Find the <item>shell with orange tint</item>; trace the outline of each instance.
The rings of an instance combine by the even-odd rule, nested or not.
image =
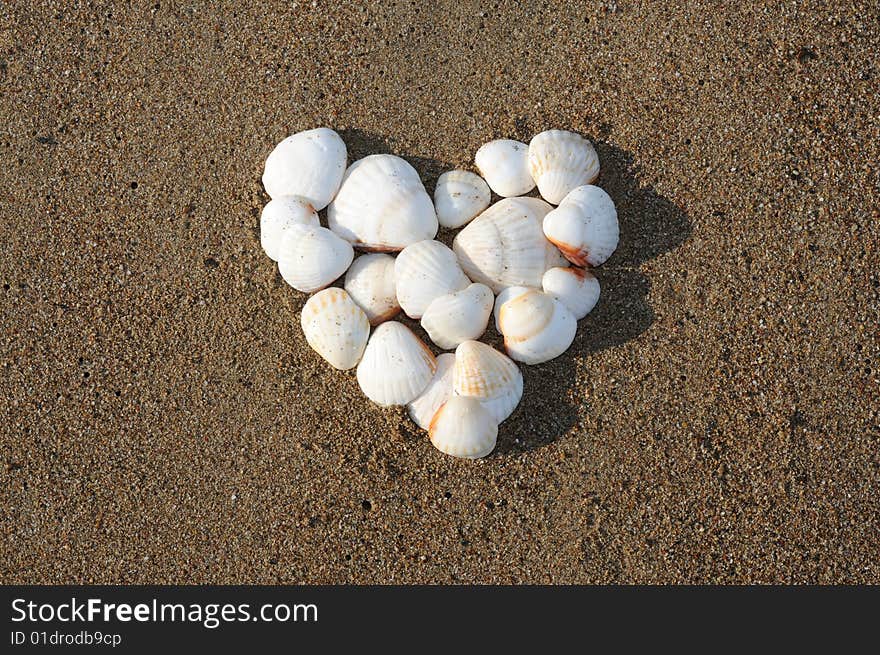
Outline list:
[[[528,364],[539,364],[550,360],[562,354],[573,342],[577,327],[577,321],[564,304],[542,291],[531,290],[509,300],[501,305],[498,322],[503,335],[506,351],[512,359]]]
[[[568,260],[578,266],[598,266],[605,262],[617,248],[619,237],[619,227],[616,209],[612,200],[605,191],[596,186],[586,185],[577,188],[570,192],[555,210],[548,213],[543,220],[543,231],[548,240],[555,244]]]
[[[476,398],[485,406],[498,424],[504,421],[516,408],[523,394],[523,377],[518,367],[510,358],[486,344],[476,341],[465,341],[459,345],[456,351],[452,383],[454,393],[459,396]]]
[[[369,336],[370,326],[365,314],[352,300],[347,292],[338,288],[328,288],[314,295],[306,302],[301,314],[301,325],[307,341],[311,347],[336,369],[347,370],[356,366],[364,351]]]
[[[554,267],[545,272],[542,282],[544,292],[565,304],[577,320],[586,316],[595,306],[599,299],[600,293],[600,286],[598,281],[592,273],[576,267]]]
[[[453,396],[435,412],[429,427],[429,436],[432,443],[438,450],[455,457],[472,459],[486,456],[491,453],[497,443],[498,424],[487,409],[476,398],[457,396]]]

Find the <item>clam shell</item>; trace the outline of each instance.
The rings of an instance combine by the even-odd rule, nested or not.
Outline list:
[[[496,293],[509,286],[522,286],[539,287],[550,255],[549,245],[541,229],[541,208],[534,199],[508,198],[495,203],[457,234],[453,243],[453,249],[464,272],[471,280],[487,285]]]
[[[310,297],[304,306],[301,315],[301,325],[307,341],[312,348],[336,369],[347,370],[356,366],[364,351],[369,336],[370,326],[365,313],[355,304],[346,291],[335,287],[323,290]]]
[[[598,177],[600,167],[598,156],[592,144],[580,135],[569,131],[557,130],[549,130],[540,133],[531,140],[528,151],[528,162],[530,173],[537,185],[542,197],[554,205],[559,204],[570,191],[580,186],[590,184]]]
[[[354,302],[364,311],[371,325],[375,326],[395,316],[401,310],[397,300],[394,269],[396,260],[388,254],[373,253],[362,255],[355,259],[345,276],[344,286]]]
[[[275,147],[266,160],[262,181],[268,195],[272,198],[288,195],[300,196],[308,201],[318,211],[327,206],[334,197],[339,188],[345,172],[347,153],[345,144],[336,132],[327,128],[319,128],[298,133],[285,139]]]
[[[422,393],[414,400],[409,403],[407,407],[409,415],[416,424],[423,429],[427,430],[434,415],[439,407],[447,401],[452,394],[452,377],[455,355],[451,353],[443,353],[436,358],[437,369],[432,379]]]
[[[550,295],[564,304],[578,321],[583,318],[595,307],[600,295],[600,286],[598,280],[589,272],[576,267],[568,268],[552,268],[545,272],[542,284],[544,292]]]
[[[498,139],[487,143],[481,146],[475,155],[475,163],[491,189],[500,196],[505,197],[519,196],[527,193],[535,187],[535,182],[529,170],[528,158],[529,146],[516,140]]]
[[[432,443],[438,450],[455,457],[472,459],[483,457],[491,453],[497,442],[498,425],[487,409],[476,399],[467,397],[453,396],[437,410],[429,426],[429,436]]]
[[[392,155],[381,154],[369,156],[352,164],[346,172],[339,191],[328,209],[328,224],[331,229],[360,250],[390,252],[398,251],[413,243],[434,237],[438,229],[438,223],[433,204],[414,168],[404,160]]]
[[[619,227],[616,209],[610,196],[598,186],[586,185],[572,190],[563,200],[557,208],[546,215],[543,221],[543,230],[547,238],[556,245],[569,261],[578,266],[598,266],[605,262],[616,249],[619,239]]]
[[[278,267],[283,279],[297,290],[310,293],[326,287],[343,274],[351,263],[354,255],[351,245],[327,229],[319,226],[303,225],[298,224],[290,227],[285,232],[279,251]]]
[[[437,368],[435,357],[425,344],[407,327],[396,321],[388,321],[376,327],[368,342],[357,368],[357,380],[362,390],[369,399],[381,406],[407,405],[421,394],[430,382]]]
[[[523,377],[518,367],[510,358],[486,344],[476,341],[464,341],[456,349],[452,381],[453,391],[456,395],[476,398],[485,406],[498,424],[509,417],[521,400],[523,392]]]
[[[501,335],[501,330],[499,320],[499,316],[501,307],[504,303],[533,289],[522,286],[512,286],[504,289],[497,295],[494,306],[493,313],[496,331]]]
[[[279,196],[266,204],[261,213],[260,226],[260,233],[261,245],[266,253],[272,260],[277,261],[282,239],[286,230],[291,226],[296,224],[320,226],[318,215],[312,205],[306,199],[296,196]]]
[[[451,349],[468,340],[477,339],[485,332],[494,302],[494,294],[490,288],[480,283],[473,283],[463,290],[438,297],[431,302],[422,316],[421,324],[433,342],[442,349]]]
[[[577,326],[577,321],[563,303],[540,291],[532,290],[506,301],[500,308],[499,323],[508,355],[513,359],[528,364],[536,364],[548,361],[562,354],[573,342]]]
[[[419,319],[433,300],[440,296],[462,290],[471,283],[460,267],[455,254],[441,242],[428,239],[408,246],[398,255],[395,265],[395,278],[398,303],[410,318]]]
[[[439,224],[446,228],[459,228],[470,221],[489,206],[491,199],[491,191],[486,182],[476,174],[462,170],[454,170],[443,173],[438,179],[434,194],[434,201]]]

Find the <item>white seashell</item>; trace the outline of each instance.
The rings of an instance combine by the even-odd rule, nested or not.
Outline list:
[[[311,347],[336,369],[347,370],[356,366],[364,351],[369,336],[370,326],[365,314],[352,300],[345,290],[333,287],[323,290],[310,297],[303,308],[301,315],[301,325],[307,341]]]
[[[346,273],[344,286],[354,302],[364,311],[371,325],[375,326],[395,316],[401,310],[397,300],[394,269],[396,260],[390,255],[375,253],[362,255],[356,259]]]
[[[487,285],[496,293],[509,286],[522,286],[539,287],[546,268],[549,255],[548,242],[541,229],[540,206],[531,199],[521,198],[507,198],[495,203],[463,229],[454,239],[453,249],[465,274],[473,280]]]
[[[528,145],[517,141],[506,139],[500,139],[486,143],[479,148],[475,156],[475,163],[491,189],[500,196],[505,197],[519,196],[527,193],[535,187],[535,182],[530,173],[528,161]]]
[[[357,368],[357,380],[362,390],[369,399],[380,405],[406,405],[419,396],[424,390],[432,379],[437,367],[435,357],[426,345],[407,327],[397,321],[388,321],[376,327],[366,346],[363,356]]]
[[[410,318],[419,319],[433,300],[440,296],[462,290],[469,285],[470,281],[461,269],[455,254],[441,242],[429,239],[409,245],[398,255],[395,265],[395,278],[398,303]]]
[[[542,291],[531,290],[504,302],[500,309],[499,323],[508,355],[513,359],[528,364],[536,364],[548,361],[565,352],[574,340],[577,326],[576,320],[564,304]]]
[[[529,170],[543,198],[554,205],[559,204],[570,191],[579,186],[590,184],[597,178],[600,169],[598,156],[591,142],[574,132],[559,130],[549,130],[540,133],[534,137],[529,144],[528,157]]]
[[[595,306],[600,296],[600,286],[598,280],[589,272],[576,267],[566,268],[550,268],[544,275],[542,284],[543,291],[563,303],[571,312],[577,320],[584,318]]]
[[[454,170],[443,173],[438,179],[434,194],[434,201],[439,224],[447,228],[458,228],[467,223],[488,207],[491,201],[491,191],[486,182],[476,174],[462,170]]]
[[[398,251],[413,243],[434,237],[438,229],[438,223],[433,204],[414,168],[404,160],[392,155],[380,154],[366,157],[352,164],[346,172],[339,191],[328,209],[328,224],[332,230],[361,250],[387,252]]]
[[[347,162],[347,152],[345,144],[336,132],[327,128],[319,128],[298,133],[285,139],[275,147],[266,160],[262,182],[269,196],[275,198],[286,195],[300,196],[308,201],[318,211],[327,206],[339,190]]]
[[[353,258],[352,246],[326,228],[297,224],[286,229],[279,251],[278,268],[285,281],[299,291],[310,293],[328,286],[345,272]]]
[[[453,396],[438,409],[429,425],[429,436],[433,445],[440,451],[456,457],[473,459],[483,457],[491,453],[497,442],[498,425],[490,413],[476,398]]]
[[[476,398],[485,406],[497,423],[501,423],[510,416],[522,398],[523,390],[523,377],[517,365],[507,356],[488,345],[477,341],[464,341],[456,349],[452,381],[453,391],[456,395]]]
[[[494,302],[494,295],[491,289],[481,283],[473,283],[463,290],[438,297],[431,302],[422,316],[421,324],[433,342],[442,349],[454,348],[464,341],[478,338],[485,332]]]
[[[452,395],[452,378],[455,355],[451,353],[444,353],[436,357],[437,369],[433,377],[423,392],[407,406],[409,415],[416,424],[423,429],[427,430],[434,415],[441,405],[445,403]]]
[[[297,224],[319,226],[320,224],[318,216],[312,205],[306,200],[297,196],[279,196],[267,203],[261,212],[260,230],[261,245],[266,253],[272,260],[277,261],[282,238],[288,227]]]
[[[543,221],[543,230],[547,238],[555,244],[568,260],[578,266],[598,266],[605,262],[616,249],[619,239],[619,227],[616,209],[610,196],[599,187],[588,185],[576,188],[567,195],[556,209],[546,215]]]
[[[493,313],[496,330],[500,335],[501,331],[499,320],[499,316],[501,307],[504,303],[533,289],[522,286],[512,286],[504,289],[497,295],[494,306]]]

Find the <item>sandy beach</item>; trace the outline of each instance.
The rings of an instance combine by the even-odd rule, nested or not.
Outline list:
[[[193,3],[165,1],[78,8],[67,2],[13,2],[0,9],[0,198],[2,347],[0,357],[0,583],[880,583],[880,189],[877,166],[880,156],[880,28],[873,3],[813,3],[535,2]],[[548,127],[574,130],[595,141],[602,167],[599,183],[618,205],[621,247],[597,272],[603,295],[565,356],[524,370],[525,395],[485,461],[459,461],[436,451],[401,409],[381,409],[363,398],[353,372],[335,372],[306,345],[298,320],[307,296],[288,287],[259,246],[259,214],[268,199],[259,180],[267,153],[288,134],[322,125],[338,130],[348,146],[349,162],[377,151],[401,155],[417,169],[430,193],[442,171],[472,165],[479,145],[501,136],[525,141]]]

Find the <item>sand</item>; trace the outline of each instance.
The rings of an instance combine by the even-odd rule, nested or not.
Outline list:
[[[738,9],[715,3],[408,3],[179,3],[162,1],[75,9],[64,3],[13,2],[0,12],[0,153],[2,364],[0,371],[0,583],[481,583],[880,582],[880,444],[878,376],[879,35],[873,3],[835,3],[832,10],[762,2]],[[524,370],[526,394],[518,411],[502,426],[496,453],[477,463],[444,457],[400,410],[381,410],[363,399],[353,373],[335,373],[309,349],[298,325],[305,296],[287,287],[258,245],[262,163],[274,144],[292,132],[323,125],[339,130],[353,159],[374,152],[398,153],[417,167],[430,191],[443,170],[470,165],[478,145],[497,136],[527,140],[543,128],[568,127],[596,141],[603,169],[600,182],[619,205],[621,248],[598,273],[603,296],[565,357]]]

